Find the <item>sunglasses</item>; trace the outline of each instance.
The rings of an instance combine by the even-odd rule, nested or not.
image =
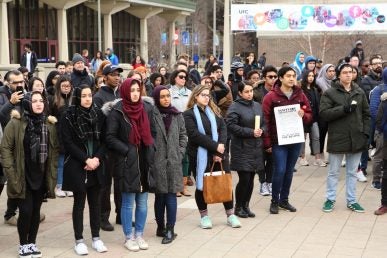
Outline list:
[[[268,77],[266,78],[273,79],[277,79],[278,77],[279,76],[270,75],[265,77]]]
[[[178,75],[178,78],[182,79],[186,79],[186,76],[180,75]]]

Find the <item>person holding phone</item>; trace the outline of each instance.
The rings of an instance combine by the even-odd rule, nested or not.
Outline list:
[[[11,70],[5,74],[6,85],[0,87],[0,121],[2,128],[5,128],[10,120],[10,112],[14,109],[21,113],[21,102],[24,97],[24,92],[23,88],[24,84],[24,79],[23,75],[20,71],[16,70]],[[16,218],[17,202],[13,199],[8,198],[7,203],[7,209],[4,216],[4,223],[15,226],[17,225],[17,216]]]

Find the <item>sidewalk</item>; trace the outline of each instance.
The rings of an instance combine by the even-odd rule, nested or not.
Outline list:
[[[133,253],[123,247],[124,239],[121,227],[116,224],[114,232],[107,232],[101,231],[101,238],[109,249],[108,253],[100,254],[91,249],[91,241],[88,214],[85,215],[85,223],[84,236],[89,249],[89,257],[108,257],[112,258],[127,257],[235,257],[375,257],[387,257],[387,216],[376,217],[373,212],[380,205],[380,191],[371,188],[371,182],[363,183],[358,183],[357,190],[359,203],[367,210],[362,215],[346,209],[344,179],[343,172],[338,187],[338,196],[335,209],[332,213],[325,213],[321,210],[325,197],[325,185],[327,168],[321,168],[312,166],[298,167],[298,171],[294,176],[290,201],[297,209],[297,213],[291,213],[280,210],[280,215],[269,215],[270,197],[263,197],[258,194],[259,183],[256,176],[254,191],[250,205],[252,210],[256,213],[256,217],[251,219],[240,219],[243,226],[239,229],[232,229],[226,225],[226,217],[222,204],[209,205],[209,213],[213,222],[213,230],[204,230],[199,227],[199,216],[193,196],[178,198],[178,216],[175,231],[179,236],[169,245],[161,245],[161,238],[155,236],[156,226],[154,219],[153,204],[153,195],[149,194],[148,215],[144,238],[149,242],[149,250]],[[42,212],[46,214],[46,219],[40,226],[37,243],[42,251],[44,257],[58,257],[62,258],[79,257],[73,252],[74,241],[71,216],[72,204],[72,198],[57,199],[43,203]],[[1,218],[0,229],[0,258],[17,257],[18,236],[16,227],[3,224],[3,218]],[[6,205],[6,196],[4,192],[0,198],[0,212],[3,217]],[[234,186],[237,181],[237,174],[233,172]],[[115,222],[115,214],[112,213],[110,221]],[[190,192],[194,193],[194,188],[190,186]],[[371,181],[371,174],[367,179]],[[114,202],[112,206],[114,211]]]

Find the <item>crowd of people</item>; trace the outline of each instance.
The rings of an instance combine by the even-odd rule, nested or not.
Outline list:
[[[233,228],[241,228],[240,218],[254,218],[255,214],[249,205],[254,187],[254,178],[257,173],[260,183],[259,194],[271,197],[270,214],[278,214],[280,209],[292,212],[297,210],[289,201],[290,190],[297,160],[303,166],[309,166],[304,142],[283,144],[279,138],[275,110],[283,106],[297,105],[296,114],[303,125],[305,140],[309,133],[310,148],[314,166],[328,167],[326,199],[322,206],[323,212],[331,212],[334,208],[341,165],[346,166],[346,206],[354,212],[365,212],[356,197],[356,181],[366,182],[369,147],[374,148],[372,174],[372,186],[382,192],[381,207],[375,211],[376,216],[387,213],[387,181],[382,169],[387,162],[387,144],[383,144],[387,139],[387,66],[380,55],[372,55],[367,61],[360,41],[355,48],[349,56],[339,60],[337,64],[324,64],[319,59],[301,52],[297,53],[293,64],[284,63],[279,69],[266,63],[266,52],[256,62],[255,53],[249,54],[243,63],[239,53],[233,58],[230,75],[224,78],[222,69],[214,56],[210,56],[204,74],[199,74],[188,54],[181,54],[172,69],[162,65],[151,74],[141,56],[137,56],[132,63],[133,68],[125,79],[111,48],[106,50],[107,60],[100,50],[93,59],[89,60],[87,51],[74,54],[71,62],[59,61],[45,82],[40,78],[31,76],[32,55],[23,57],[30,68],[22,67],[7,72],[0,90],[1,156],[0,195],[6,182],[8,196],[5,222],[18,227],[19,241],[19,257],[42,257],[36,243],[40,222],[46,218],[40,211],[42,202],[50,198],[73,197],[72,218],[75,242],[74,250],[77,255],[87,255],[89,251],[83,237],[84,209],[87,198],[93,249],[102,253],[108,250],[100,237],[100,230],[115,231],[109,220],[111,209],[110,195],[113,186],[116,225],[122,225],[125,241],[124,246],[132,252],[150,248],[144,237],[148,208],[148,193],[155,193],[154,214],[157,225],[156,235],[162,238],[161,244],[170,244],[177,236],[175,229],[178,197],[192,195],[186,186],[196,184],[194,195],[200,219],[200,228],[212,229],[212,221],[208,211],[203,190],[205,172],[212,170],[237,171],[238,181],[235,190],[235,199],[223,203],[226,215],[225,223]]]

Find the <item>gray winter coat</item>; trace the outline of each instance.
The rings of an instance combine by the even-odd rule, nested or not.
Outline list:
[[[157,132],[157,136],[155,140],[155,145],[156,149],[154,166],[155,170],[156,193],[175,193],[183,190],[182,160],[184,156],[187,144],[187,138],[184,119],[181,113],[173,117],[167,134],[162,117],[162,116],[156,107],[154,111],[155,128]]]

